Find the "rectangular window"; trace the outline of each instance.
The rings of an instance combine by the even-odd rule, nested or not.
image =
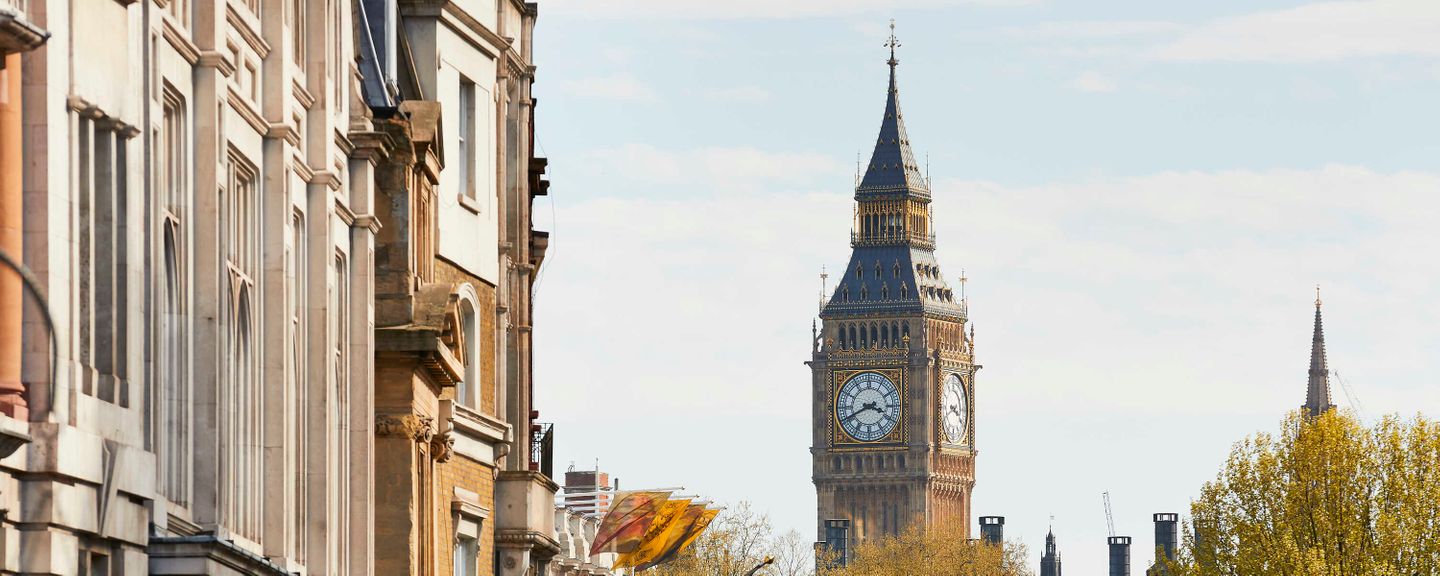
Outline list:
[[[291,19],[290,35],[292,54],[294,63],[300,66],[302,74],[305,61],[306,43],[308,36],[306,28],[306,0],[289,0],[290,13]]]
[[[476,85],[467,78],[461,77],[460,83],[458,109],[459,114],[458,127],[459,144],[458,148],[459,164],[460,190],[465,198],[475,199],[475,180],[477,176],[475,168],[475,150],[477,146],[475,140],[476,96]]]
[[[477,539],[469,536],[461,535],[456,539],[454,561],[454,576],[477,576],[477,560],[479,551]]]
[[[79,294],[78,326],[79,340],[77,355],[83,366],[79,387],[83,393],[128,407],[127,359],[128,349],[126,308],[128,296],[127,286],[129,257],[126,240],[129,236],[126,224],[128,204],[128,140],[137,131],[115,119],[88,109],[84,114],[75,113],[75,146],[70,154],[75,164],[74,179],[78,226],[75,276]]]

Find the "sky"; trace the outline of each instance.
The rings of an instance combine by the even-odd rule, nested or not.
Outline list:
[[[1304,401],[1316,285],[1321,285],[1334,402],[1370,421],[1387,414],[1440,416],[1440,4],[1433,0],[1159,2],[1032,0],[542,0],[536,36],[537,147],[549,160],[550,196],[535,201],[535,225],[553,233],[535,296],[536,408],[556,426],[556,467],[603,468],[630,488],[676,486],[725,502],[749,501],[778,527],[815,537],[815,492],[810,477],[810,330],[820,297],[820,272],[845,266],[857,155],[868,157],[884,110],[888,21],[896,20],[901,101],[912,145],[932,176],[939,259],[953,286],[964,271],[977,338],[975,515],[1006,515],[1006,535],[1029,545],[1036,565],[1051,518],[1067,569],[1096,574],[1106,565],[1103,491],[1113,498],[1116,532],[1136,538],[1134,574],[1148,565],[1152,512],[1188,512],[1189,502],[1219,470],[1235,441],[1268,430]]]

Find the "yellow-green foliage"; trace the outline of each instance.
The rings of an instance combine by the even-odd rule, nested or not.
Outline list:
[[[1400,576],[1440,574],[1440,425],[1421,416],[1409,421],[1390,416],[1367,428],[1349,414],[1333,411],[1310,420],[1292,414],[1278,438],[1262,432],[1235,445],[1223,470],[1214,481],[1205,484],[1198,499],[1192,503],[1193,524],[1186,529],[1186,552],[1174,573],[1202,575],[1331,575]]]
[[[821,570],[824,576],[1030,576],[1026,548],[1020,543],[1008,543],[1002,547],[978,542],[971,542],[964,538],[960,530],[935,527],[924,529],[916,527],[900,535],[870,540],[855,549],[849,564],[845,569]]]

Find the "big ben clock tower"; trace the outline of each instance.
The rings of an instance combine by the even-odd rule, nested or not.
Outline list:
[[[930,188],[913,157],[900,110],[896,79],[895,39],[892,32],[888,91],[884,117],[869,165],[857,187],[850,260],[819,316],[823,323],[809,363],[812,371],[813,478],[818,496],[817,528],[827,520],[849,520],[854,542],[900,532],[918,522],[926,526],[951,526],[968,538],[976,451],[974,417],[975,373],[972,327],[967,335],[967,308],[963,297],[948,286],[936,260]]]

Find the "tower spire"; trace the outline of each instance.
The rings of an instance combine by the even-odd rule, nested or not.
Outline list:
[[[1322,303],[1318,284],[1316,290],[1315,310],[1306,399],[1302,409],[1307,416],[1317,416],[1335,408],[1331,402],[1328,376],[1329,372],[1326,355],[1321,311]]]
[[[895,49],[902,45],[894,33],[894,21],[891,19],[891,33],[885,45],[890,49],[888,92],[884,118],[870,162],[857,189],[857,196],[871,194],[914,193],[928,197],[929,191],[910,147],[899,106],[896,73],[898,62]]]

